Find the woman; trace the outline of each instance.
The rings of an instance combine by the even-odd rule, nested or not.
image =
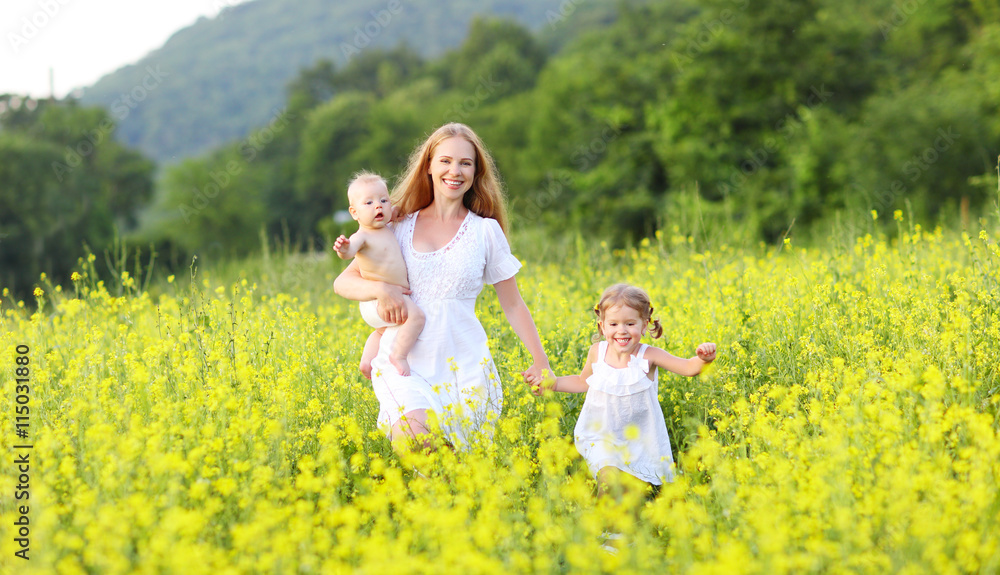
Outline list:
[[[393,203],[399,211],[394,229],[406,262],[411,296],[425,314],[425,327],[408,357],[412,376],[401,376],[388,359],[398,327],[387,328],[381,338],[378,355],[372,362],[372,383],[381,407],[378,423],[389,427],[392,441],[413,439],[428,445],[428,413],[433,411],[450,441],[457,446],[468,442],[470,434],[495,421],[502,409],[502,391],[484,330],[475,315],[475,303],[484,283],[493,285],[508,322],[534,359],[531,367],[522,374],[526,379],[535,380],[550,366],[531,315],[521,296],[514,275],[522,266],[510,251],[505,235],[507,224],[505,200],[494,163],[478,136],[464,124],[452,123],[438,128],[411,156],[405,176],[393,191]],[[354,262],[335,280],[334,289],[340,296],[359,301],[377,299],[381,318],[397,326],[406,319],[403,287],[363,279]]]

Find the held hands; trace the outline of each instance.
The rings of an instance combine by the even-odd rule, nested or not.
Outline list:
[[[554,374],[547,363],[543,364],[536,362],[521,374],[525,381],[531,385],[532,391],[535,395],[541,395],[543,388],[551,389],[555,382]]]
[[[531,385],[532,393],[536,396],[541,396],[547,391],[554,391],[556,382],[555,376],[553,372],[547,368],[543,368],[538,375],[529,374],[530,368],[522,374],[527,382]]]
[[[706,363],[710,363],[716,359],[716,343],[707,342],[699,345],[696,351],[697,356]]]

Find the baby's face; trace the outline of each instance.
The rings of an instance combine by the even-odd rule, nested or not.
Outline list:
[[[372,183],[354,184],[349,191],[349,195],[351,203],[349,210],[353,218],[357,221],[361,227],[374,228],[384,228],[391,218],[391,205],[388,192],[384,184],[377,182]]]

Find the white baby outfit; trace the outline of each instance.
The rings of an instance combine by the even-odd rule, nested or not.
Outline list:
[[[412,241],[417,212],[393,226],[405,260],[412,298],[425,314],[425,324],[416,343],[407,357],[412,376],[401,376],[388,360],[398,326],[387,327],[381,340],[378,354],[372,362],[372,384],[380,405],[379,424],[388,430],[405,413],[418,409],[433,411],[451,441],[460,446],[467,443],[472,432],[482,429],[484,423],[495,422],[501,411],[503,398],[501,385],[490,351],[485,331],[475,314],[476,299],[485,284],[493,284],[513,277],[522,265],[511,253],[508,242],[496,220],[482,217],[470,211],[452,240],[439,250],[427,253],[415,251]]]
[[[651,484],[658,485],[673,481],[673,460],[668,433],[658,398],[658,376],[655,366],[652,379],[648,378],[649,362],[642,357],[648,346],[643,343],[624,369],[612,367],[605,360],[609,342],[604,341],[599,343],[596,361],[592,364],[593,374],[586,380],[589,387],[574,433],[576,446],[594,475],[603,467],[615,467]]]
[[[394,324],[382,320],[378,313],[378,300],[372,300],[359,302],[359,307],[362,317],[371,328],[378,329],[388,327]]]

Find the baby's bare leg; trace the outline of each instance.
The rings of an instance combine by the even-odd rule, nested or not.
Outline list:
[[[418,306],[409,297],[405,297],[407,312],[407,320],[399,328],[395,337],[389,359],[400,375],[409,376],[410,370],[407,359],[409,352],[416,342],[424,326],[425,316]]]
[[[368,379],[371,379],[371,373],[372,369],[371,362],[377,355],[382,334],[384,328],[373,331],[366,340],[361,358],[359,367],[364,376]]]

